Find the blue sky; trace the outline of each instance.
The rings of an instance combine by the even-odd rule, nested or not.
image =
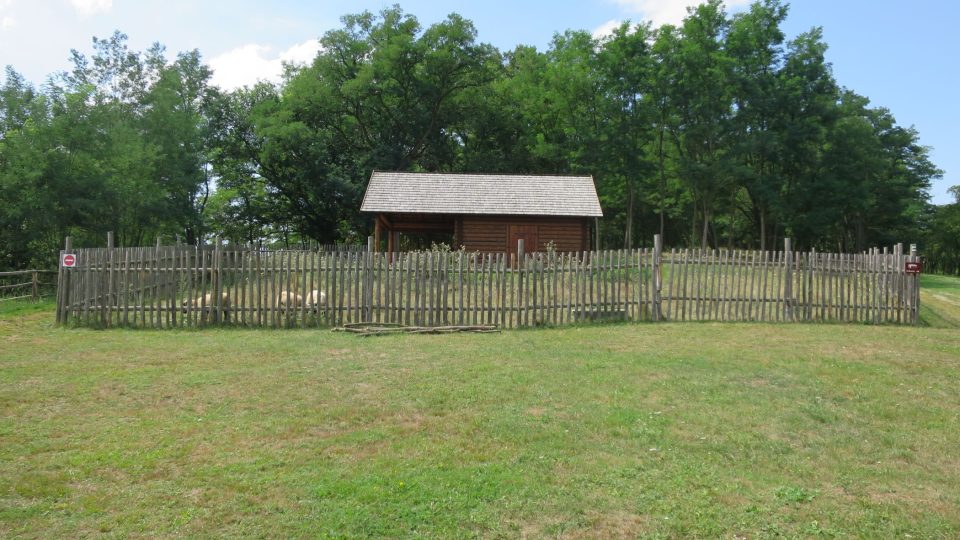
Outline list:
[[[216,70],[215,82],[229,87],[278,76],[280,61],[307,61],[315,52],[315,39],[339,24],[339,16],[368,9],[376,11],[395,2],[318,0],[305,1],[97,0],[0,0],[0,65],[11,65],[37,85],[50,73],[68,68],[69,48],[89,52],[91,36],[107,37],[117,28],[130,36],[130,46],[141,50],[158,40],[172,53],[197,48]],[[886,0],[795,0],[783,29],[790,38],[815,26],[821,26],[830,49],[827,54],[839,83],[869,97],[875,106],[889,107],[901,125],[917,127],[923,144],[933,147],[931,157],[946,174],[930,190],[936,204],[952,202],[945,189],[960,184],[960,107],[957,103],[960,85],[960,2],[945,0],[914,0],[910,2]],[[545,48],[554,33],[570,28],[594,31],[621,20],[652,20],[656,24],[678,21],[692,0],[663,0],[445,1],[408,0],[398,3],[426,26],[454,11],[475,22],[481,40],[507,50],[521,43]],[[727,0],[731,12],[744,8],[746,0]]]

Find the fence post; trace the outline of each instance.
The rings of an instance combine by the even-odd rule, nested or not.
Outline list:
[[[214,324],[220,324],[222,321],[222,312],[223,306],[222,297],[221,266],[221,258],[222,240],[218,235],[215,239],[212,273],[213,286],[211,291],[214,295],[213,302],[213,318]],[[158,238],[158,261],[159,259],[159,236]]]
[[[913,302],[911,313],[912,320],[911,322],[916,326],[919,322],[920,301],[919,288],[919,283],[920,273],[912,273],[911,294]],[[910,262],[916,262],[918,258],[916,244],[910,244]]]
[[[114,301],[114,231],[108,231],[106,241],[107,252],[106,263],[108,264],[107,277],[107,286],[106,295],[100,299],[101,309],[101,317],[105,326],[108,327],[112,326],[112,308]]]
[[[790,238],[784,238],[784,281],[783,285],[784,289],[784,316],[786,321],[793,321],[792,298],[793,266],[792,263],[792,247]]]
[[[370,322],[372,319],[373,303],[373,286],[372,257],[376,247],[374,236],[368,236],[366,253],[364,257],[364,287],[363,322]]]
[[[653,301],[653,321],[659,321],[662,319],[661,307],[662,301],[662,284],[661,265],[662,243],[662,238],[660,234],[654,234],[653,270],[653,276],[652,276],[654,288]]]
[[[903,323],[903,312],[905,305],[905,292],[904,288],[905,282],[903,248],[903,243],[897,243],[894,247],[894,272],[895,286],[897,298],[896,300],[897,306],[896,312],[897,324]]]
[[[63,268],[60,260],[58,260],[57,306],[56,321],[58,325],[65,323],[69,310],[68,308],[70,296],[70,274]],[[66,235],[63,254],[72,252],[72,238]]]
[[[524,296],[525,292],[524,287],[525,247],[525,240],[519,237],[517,244],[515,264],[516,272],[516,278],[514,282],[514,297],[516,305],[517,323],[517,327],[523,326],[524,317],[524,313],[523,309],[525,305]]]
[[[39,300],[38,279],[38,273],[35,269],[32,273],[32,298],[35,302]]]

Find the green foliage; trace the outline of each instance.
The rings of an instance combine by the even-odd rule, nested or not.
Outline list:
[[[211,181],[205,155],[208,142],[205,120],[212,90],[206,85],[211,73],[196,51],[180,54],[174,62],[167,63],[158,44],[145,53],[129,51],[124,34],[116,33],[107,40],[94,39],[94,57],[88,58],[73,50],[73,70],[53,78],[43,92],[37,92],[9,68],[2,93],[3,117],[0,157],[0,268],[28,266],[53,267],[65,234],[74,236],[74,246],[102,245],[107,231],[115,231],[118,245],[140,245],[158,235],[173,236],[181,233],[189,242],[203,235],[201,215]]]
[[[956,272],[955,211],[928,205],[929,182],[941,175],[915,129],[898,126],[892,113],[835,82],[819,27],[788,40],[782,29],[789,7],[780,0],[760,0],[732,17],[717,0],[691,8],[681,26],[625,23],[599,40],[582,31],[559,32],[545,51],[522,45],[506,53],[479,41],[473,23],[455,14],[426,28],[398,6],[343,17],[342,26],[323,35],[319,55],[306,67],[288,67],[283,85],[264,84],[224,93],[208,86],[210,72],[195,50],[167,62],[159,43],[144,52],[129,51],[124,34],[94,40],[92,57],[72,51],[73,68],[38,91],[9,67],[0,94],[0,268],[52,264],[64,235],[73,234],[76,245],[100,245],[107,230],[116,231],[119,244],[138,245],[161,235],[201,243],[216,234],[236,243],[268,243],[361,241],[373,227],[358,210],[371,170],[593,174],[604,211],[600,234],[603,247],[647,245],[656,232],[670,245],[776,248],[787,235],[798,249],[858,251],[874,245],[919,242],[929,249],[934,268]]]
[[[960,275],[960,186],[953,186],[950,191],[956,199],[954,203],[932,208],[930,219],[925,236],[923,250],[929,271],[937,272],[954,275]]]
[[[357,212],[370,170],[452,170],[458,157],[456,128],[470,102],[461,99],[465,92],[486,85],[499,64],[497,52],[491,46],[475,43],[476,32],[471,23],[454,14],[423,31],[416,19],[394,6],[376,16],[368,12],[343,18],[344,28],[328,32],[321,40],[323,49],[311,66],[295,74],[284,87],[281,98],[254,111],[256,134],[266,140],[259,154],[263,174],[292,223],[302,232],[324,243],[338,240],[343,222],[355,228],[366,227]]]

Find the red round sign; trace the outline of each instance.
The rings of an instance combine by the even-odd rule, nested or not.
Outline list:
[[[76,264],[76,256],[72,254],[64,254],[62,260],[62,266],[67,267],[74,267]]]

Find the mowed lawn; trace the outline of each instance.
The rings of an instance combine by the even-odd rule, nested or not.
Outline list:
[[[293,537],[833,537],[940,538],[960,535],[960,279],[924,278],[924,328],[825,324],[624,324],[469,335],[360,337],[320,330],[103,331],[53,328],[51,307],[4,307],[0,317],[0,538],[31,538],[216,536]]]

